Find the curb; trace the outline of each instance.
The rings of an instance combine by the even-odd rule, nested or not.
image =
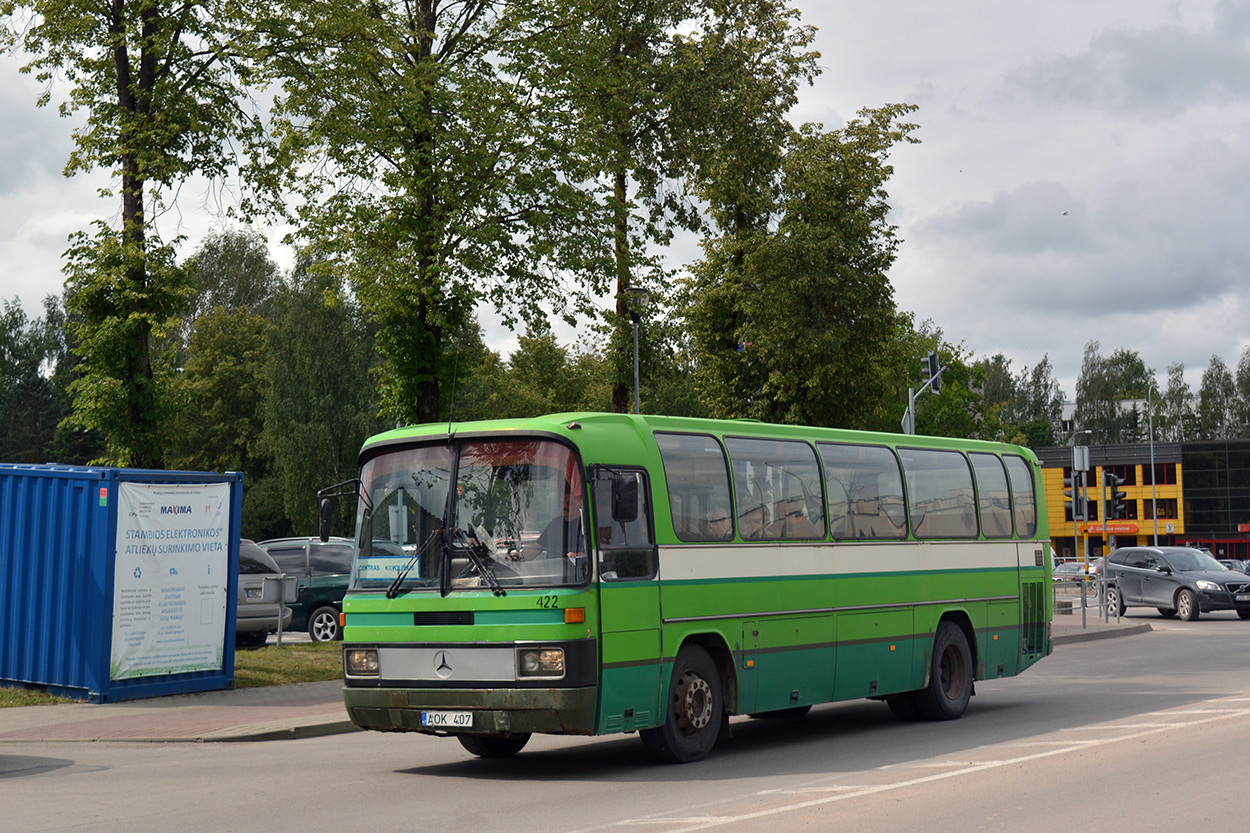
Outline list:
[[[1110,626],[1100,625],[1053,636],[1053,642],[1057,645],[1078,643],[1133,635],[1150,632],[1154,629],[1148,622],[1130,625],[1118,626]]]

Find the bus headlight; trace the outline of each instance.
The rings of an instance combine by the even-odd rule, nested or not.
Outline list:
[[[351,648],[344,651],[344,661],[345,673],[350,676],[377,676],[379,672],[378,650],[370,648]]]
[[[519,650],[518,675],[522,677],[563,677],[565,672],[564,650],[559,648],[528,648]]]

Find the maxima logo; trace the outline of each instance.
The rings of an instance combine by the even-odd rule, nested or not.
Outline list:
[[[166,506],[162,505],[159,510],[161,515],[170,514],[191,514],[192,510],[190,506],[182,506],[178,505]]]

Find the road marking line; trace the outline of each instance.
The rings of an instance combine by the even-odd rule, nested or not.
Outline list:
[[[669,829],[666,833],[685,833],[770,817],[840,801],[883,793],[979,773],[1003,767],[1019,765],[1087,749],[1089,741],[1075,741],[1026,755],[965,765],[955,769],[885,784],[841,787],[833,794],[730,816],[693,817],[688,819],[643,817],[612,822],[584,830],[600,830],[626,826],[671,824],[684,825]],[[1085,731],[1101,728],[1134,728],[1137,732],[1101,739],[1100,744],[1122,743],[1177,729],[1182,729],[1237,717],[1250,716],[1250,708],[1234,710],[1212,710],[1192,720],[1172,723],[1130,724],[1103,724],[1096,727],[1081,727]],[[782,790],[766,790],[755,795],[774,795],[786,792]],[[815,787],[796,791],[811,794],[821,789]],[[911,768],[921,769],[927,765],[918,763]],[[983,749],[1000,748],[992,745]],[[879,769],[899,768],[905,765]]]

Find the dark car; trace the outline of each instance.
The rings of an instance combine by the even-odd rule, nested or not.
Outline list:
[[[1107,600],[1110,608],[1122,613],[1127,606],[1154,606],[1164,617],[1177,616],[1188,621],[1197,620],[1199,613],[1220,610],[1235,610],[1241,619],[1250,619],[1250,575],[1227,569],[1207,552],[1185,547],[1133,547],[1115,550],[1107,559]]]
[[[1250,562],[1244,560],[1230,559],[1218,559],[1220,564],[1230,569],[1245,573],[1250,573]]]
[[[322,543],[317,536],[266,540],[258,543],[286,574],[297,576],[298,591],[297,600],[289,606],[295,611],[291,629],[306,630],[314,641],[330,641],[342,638],[340,623],[341,602],[347,590],[353,555],[353,543],[350,539],[333,537]]]
[[[264,597],[264,586],[267,576],[277,576],[281,571],[275,561],[258,544],[244,538],[240,542],[235,647],[258,647],[266,642],[268,635],[278,630],[280,603],[276,601],[266,601]],[[288,607],[285,613],[283,624],[284,631],[291,624],[292,612]]]

